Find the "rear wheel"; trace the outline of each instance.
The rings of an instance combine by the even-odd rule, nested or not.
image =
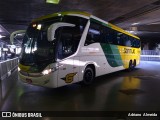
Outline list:
[[[130,60],[129,64],[128,71],[131,71],[133,69],[132,60]]]
[[[90,85],[93,81],[95,77],[94,71],[91,67],[87,67],[84,72],[83,81],[84,84],[86,85]]]
[[[133,68],[137,67],[136,66],[136,60],[134,60],[133,64]]]

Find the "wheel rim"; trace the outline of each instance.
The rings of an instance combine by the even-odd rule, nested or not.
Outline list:
[[[85,78],[85,82],[90,83],[91,82],[93,78],[93,74],[92,71],[88,70],[87,70],[84,77]]]

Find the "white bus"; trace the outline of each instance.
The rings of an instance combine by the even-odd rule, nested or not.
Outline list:
[[[92,15],[88,13],[82,12],[62,12],[49,15],[33,20],[26,31],[23,39],[22,48],[21,54],[19,60],[19,65],[18,67],[20,79],[24,82],[35,85],[54,88],[74,83],[81,81],[86,84],[91,84],[95,77],[121,70],[126,69],[130,69],[134,67],[139,64],[140,58],[140,39],[137,37],[115,26]]]

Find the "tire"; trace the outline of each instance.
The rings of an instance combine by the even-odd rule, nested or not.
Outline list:
[[[134,60],[133,64],[133,68],[137,67],[136,66],[136,60]]]
[[[128,71],[132,71],[133,70],[133,66],[132,61],[131,59],[129,63]]]
[[[87,67],[84,72],[83,81],[84,86],[85,85],[89,85],[94,81],[95,75],[94,71],[91,67]]]

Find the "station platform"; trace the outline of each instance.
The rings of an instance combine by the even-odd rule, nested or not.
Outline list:
[[[19,79],[17,74],[17,70],[16,68],[8,78],[1,81],[0,86],[0,95],[1,101],[0,107],[1,111],[160,111],[160,98],[159,94],[160,88],[160,62],[141,61],[140,65],[134,70],[129,72],[125,70],[106,75],[102,76],[96,78],[92,85],[88,86],[83,86],[80,84],[74,84],[58,88],[53,88],[55,89],[41,87],[23,83]],[[49,118],[45,120],[50,120]]]

